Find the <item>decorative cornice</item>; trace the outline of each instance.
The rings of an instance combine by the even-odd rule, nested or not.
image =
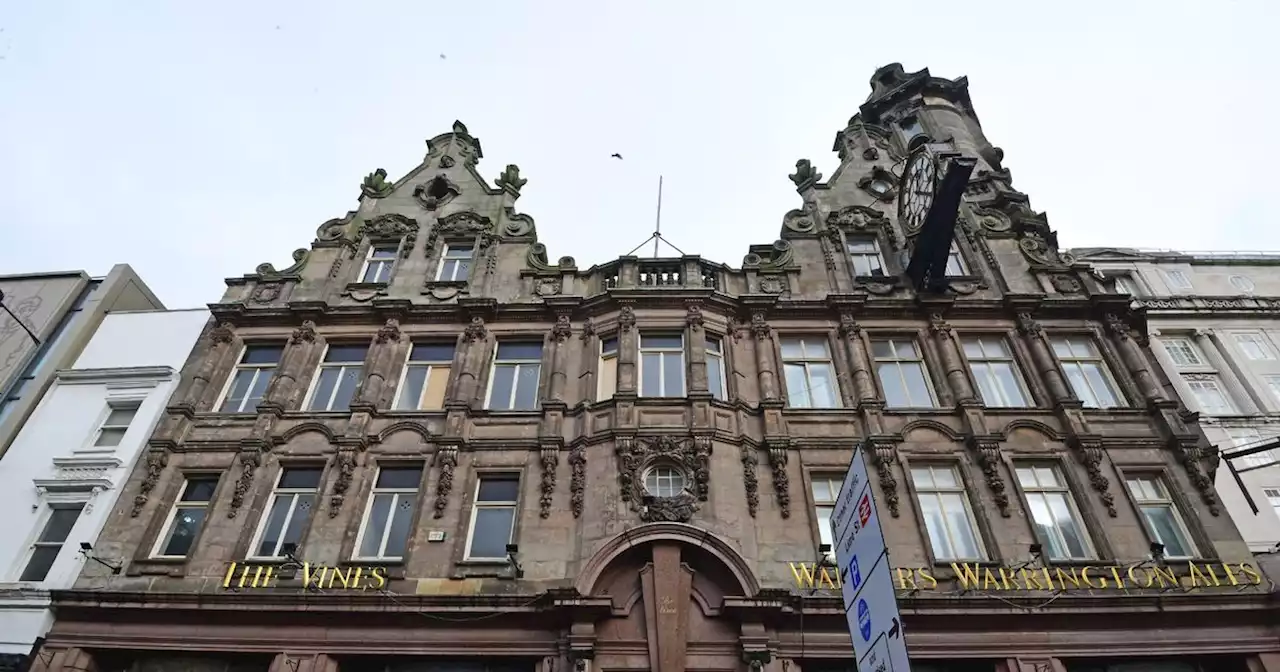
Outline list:
[[[177,370],[169,366],[145,366],[137,367],[100,368],[84,369],[68,369],[58,370],[55,374],[56,381],[61,384],[95,384],[115,382],[151,382],[158,383],[173,379],[177,375]]]

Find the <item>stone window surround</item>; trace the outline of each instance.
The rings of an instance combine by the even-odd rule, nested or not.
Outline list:
[[[361,467],[357,467],[348,491],[358,493],[358,497],[348,498],[355,515],[350,516],[343,538],[339,557],[343,559],[339,564],[355,564],[363,566],[403,567],[408,563],[414,551],[420,525],[425,521],[424,514],[431,507],[433,492],[429,490],[433,455],[426,458],[420,455],[400,455],[387,453],[373,456]],[[358,558],[360,532],[372,501],[379,471],[383,468],[414,467],[421,466],[422,472],[418,486],[417,501],[410,523],[410,530],[404,555],[401,559]]]
[[[983,548],[985,559],[976,563],[985,566],[1000,566],[1005,562],[998,542],[1000,538],[995,534],[984,498],[979,493],[976,485],[985,481],[980,477],[975,481],[970,472],[974,467],[967,455],[956,453],[943,454],[909,449],[899,449],[897,459],[903,474],[903,479],[913,515],[927,561],[933,567],[950,567],[952,560],[937,558],[929,538],[924,518],[919,505],[919,495],[910,471],[913,466],[933,466],[953,469],[958,475],[968,502],[976,533]],[[1003,475],[1007,483],[1011,475]],[[968,560],[971,564],[976,561]]]
[[[467,286],[477,278],[478,268],[481,264],[483,255],[486,251],[481,245],[480,236],[451,233],[440,234],[435,244],[428,251],[428,266],[425,270],[426,279],[424,286],[430,287],[449,286]],[[444,257],[448,246],[468,245],[472,247],[472,255],[467,277],[460,280],[441,280],[439,276],[444,262]]]
[[[1028,374],[1035,370],[1033,361],[1025,351],[1015,330],[967,331],[956,331],[955,337],[959,346],[957,349],[959,358],[964,367],[977,400],[981,401],[981,393],[972,369],[972,364],[963,346],[964,340],[970,338],[998,338],[1009,348],[1016,375],[1021,385],[1022,392],[1028,403],[1022,406],[988,406],[984,401],[984,406],[989,410],[1028,409],[1044,408],[1047,395],[1032,381],[1035,377]]]
[[[889,339],[910,340],[916,345],[934,406],[929,407],[886,407],[884,412],[916,414],[920,412],[950,410],[954,405],[954,394],[946,380],[945,368],[932,340],[928,336],[926,328],[912,329],[868,329],[863,331],[870,375],[878,400],[887,404],[885,393],[876,368],[876,360],[873,349],[873,342]]]
[[[262,464],[257,468],[250,491],[245,493],[245,499],[235,519],[240,527],[233,550],[233,559],[251,558],[254,550],[252,546],[259,531],[264,528],[266,516],[270,515],[270,507],[278,480],[285,468],[321,468],[321,473],[312,512],[304,528],[300,531],[298,544],[294,554],[299,559],[305,558],[307,541],[319,518],[327,519],[329,484],[333,467],[332,455],[292,455],[286,452],[274,455],[269,453],[262,456]],[[254,558],[250,561],[256,564],[284,563],[286,558]],[[234,468],[226,475],[235,476]],[[215,491],[215,498],[222,494]]]
[[[1049,453],[1025,451],[1019,451],[1007,445],[1002,447],[1002,458],[1008,474],[1006,482],[1012,484],[1023,512],[1028,531],[1037,542],[1047,547],[1036,530],[1027,497],[1016,471],[1018,466],[1055,465],[1063,478],[1068,492],[1081,519],[1080,523],[1090,544],[1093,557],[1087,559],[1053,560],[1054,565],[1075,566],[1104,564],[1118,561],[1101,519],[1097,514],[1098,505],[1092,491],[1084,485],[1077,473],[1077,462],[1060,450],[1056,449]],[[1111,480],[1115,481],[1116,469],[1111,469]],[[1024,553],[1030,556],[1025,549],[1019,549],[1019,558]],[[1113,482],[1110,487],[1115,488],[1117,484]]]
[[[239,344],[232,364],[225,374],[217,395],[214,399],[209,411],[225,415],[236,415],[232,412],[225,412],[220,410],[231,390],[237,373],[243,367],[242,361],[248,349],[255,346],[281,346],[281,356],[274,365],[271,375],[268,380],[268,389],[270,389],[271,379],[277,375],[284,361],[284,355],[289,345],[287,335],[283,335],[278,338],[259,338],[251,337],[243,339]],[[252,415],[256,414],[256,409],[246,409],[239,414]],[[250,369],[255,366],[249,365]]]
[[[1204,527],[1199,515],[1191,515],[1187,513],[1196,511],[1192,501],[1186,497],[1185,492],[1190,488],[1178,480],[1178,474],[1164,463],[1141,462],[1116,465],[1116,470],[1119,474],[1118,484],[1138,521],[1144,536],[1149,542],[1154,541],[1138,502],[1129,490],[1127,480],[1128,476],[1145,476],[1154,477],[1162,481],[1177,511],[1196,554],[1190,561],[1216,560],[1216,558],[1205,554],[1205,549],[1214,549],[1214,543]]]
[[[518,543],[521,535],[521,515],[525,508],[531,475],[526,465],[481,465],[473,464],[466,470],[463,464],[459,464],[455,476],[455,492],[464,493],[457,508],[459,512],[451,556],[452,578],[485,578],[514,579],[508,569],[508,561],[472,560],[466,559],[479,480],[484,476],[515,475],[519,478],[518,494],[512,526],[511,543]],[[459,471],[465,473],[465,477],[458,479]]]
[[[221,511],[218,506],[228,488],[235,488],[230,469],[236,459],[233,453],[218,455],[226,465],[184,468],[180,465],[168,467],[156,489],[159,496],[152,497],[147,506],[152,510],[149,520],[137,544],[131,561],[126,569],[126,574],[132,576],[147,574],[183,576],[185,567],[192,558],[198,556],[201,542],[207,531],[210,520]],[[209,513],[191,545],[192,552],[183,558],[155,557],[153,553],[174,511],[174,505],[188,478],[202,476],[215,476],[219,479],[209,504]],[[179,452],[170,458],[171,463],[183,458]]]
[[[350,291],[354,289],[374,289],[385,288],[394,282],[402,260],[406,256],[404,247],[405,243],[405,236],[392,237],[366,234],[359,242],[352,257],[360,259],[360,263],[349,265],[354,269],[352,279],[345,285],[345,291]],[[378,246],[387,246],[396,245],[396,254],[387,281],[369,283],[363,282],[363,274],[372,249]]]
[[[816,514],[819,504],[813,493],[813,484],[816,479],[824,479],[831,480],[837,483],[842,483],[847,474],[848,464],[835,465],[819,464],[804,464],[802,460],[801,470],[806,509],[809,513],[808,520],[814,545],[813,552],[817,562],[822,560],[818,547],[822,542],[821,528]],[[835,558],[834,540],[830,558]],[[832,503],[838,492],[833,494]],[[832,505],[824,503],[821,505]]]
[[[510,414],[538,414],[542,412],[543,403],[549,399],[550,377],[549,373],[554,363],[554,351],[556,344],[550,333],[531,333],[522,329],[508,332],[504,331],[491,331],[487,340],[476,347],[484,347],[483,366],[476,376],[476,400],[466,400],[473,410],[487,413]],[[540,343],[539,373],[535,407],[530,409],[494,409],[489,407],[491,388],[499,345],[505,342]]]
[[[1135,381],[1120,357],[1109,337],[1102,333],[1101,327],[1080,326],[1058,327],[1046,325],[1044,334],[1049,347],[1049,351],[1059,375],[1063,378],[1064,384],[1073,397],[1078,400],[1061,360],[1052,346],[1052,339],[1060,337],[1079,337],[1088,338],[1098,350],[1102,362],[1118,396],[1119,406],[1105,409],[1098,409],[1085,406],[1083,411],[1092,412],[1143,411],[1143,405],[1133,400],[1141,400],[1142,396]]]
[[[780,400],[784,402],[784,411],[798,412],[845,411],[856,407],[848,395],[852,386],[850,378],[852,374],[840,371],[838,351],[842,341],[829,329],[816,329],[811,326],[807,328],[791,329],[777,327],[772,345],[776,374],[776,384]],[[831,366],[832,382],[836,387],[835,392],[836,406],[828,407],[797,407],[791,405],[789,393],[785,379],[785,365],[788,361],[782,354],[782,342],[789,339],[807,339],[820,340],[827,344],[828,352],[828,362]]]
[[[402,345],[406,346],[404,357],[399,359],[398,369],[392,369],[391,375],[395,382],[391,394],[388,408],[379,410],[390,413],[440,413],[450,399],[450,395],[462,365],[461,359],[464,355],[465,340],[460,342],[457,334],[446,334],[437,338],[427,335],[407,335],[402,338]],[[445,383],[445,395],[441,409],[397,409],[410,368],[416,363],[410,359],[415,345],[442,344],[449,342],[449,337],[453,337],[453,357],[450,361],[448,378]],[[440,362],[430,362],[426,365],[433,366]],[[419,366],[426,360],[418,360]],[[424,390],[428,381],[424,380]]]

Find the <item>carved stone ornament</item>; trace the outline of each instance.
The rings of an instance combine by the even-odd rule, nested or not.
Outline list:
[[[139,491],[133,501],[130,516],[137,518],[148,501],[149,495],[155,488],[163,471],[168,463],[168,451],[161,449],[149,449],[145,456],[146,475],[139,487]]]
[[[394,343],[399,343],[401,336],[400,321],[395,318],[389,318],[378,331],[375,337],[375,342],[379,344]]]
[[[495,184],[500,188],[517,195],[528,180],[520,177],[520,170],[518,166],[514,164],[508,164],[503,172],[499,177],[495,179]]]
[[[689,303],[686,307],[686,313],[685,320],[687,327],[694,331],[701,330],[704,325],[704,316],[700,305],[696,303]]]
[[[767,276],[759,279],[758,286],[760,292],[767,294],[781,294],[786,288],[786,284],[783,277],[775,276]]]
[[[621,331],[628,332],[636,325],[636,318],[632,306],[628,305],[622,305],[619,311],[618,324]]]
[[[1085,468],[1092,488],[1097,492],[1107,511],[1109,516],[1114,518],[1118,516],[1114,495],[1109,492],[1109,480],[1102,472],[1103,450],[1100,441],[1085,439],[1077,439],[1072,442],[1078,458]]]
[[[616,448],[619,458],[619,483],[623,500],[629,502],[632,510],[637,511],[645,522],[671,521],[687,523],[698,508],[698,503],[707,501],[709,488],[711,441],[707,436],[694,439],[677,439],[667,436],[633,439],[622,437],[618,439]],[[684,471],[690,482],[689,488],[673,497],[648,497],[644,489],[643,476],[646,470],[658,463],[670,464]]]
[[[1043,330],[1042,326],[1033,317],[1031,313],[1027,312],[1019,312],[1016,317],[1018,331],[1022,334],[1033,337],[1038,337],[1042,334]]]
[[[427,182],[414,186],[413,195],[422,207],[429,211],[434,211],[444,206],[460,194],[460,188],[442,173]]]
[[[342,239],[347,229],[349,222],[348,218],[334,218],[322,223],[317,229],[317,240],[324,242],[334,242]]]
[[[786,448],[770,448],[768,455],[776,497],[782,518],[787,519],[791,514],[790,506],[791,500],[789,489],[789,476],[786,469],[788,455]]]
[[[560,280],[548,278],[541,278],[536,281],[534,287],[535,294],[539,296],[552,296],[560,294],[561,290],[561,285]]]
[[[386,179],[388,174],[384,169],[378,168],[363,179],[361,186],[361,191],[364,196],[371,198],[384,198],[390,195],[394,188],[394,184]]]
[[[594,324],[590,318],[588,317],[584,322],[580,336],[580,340],[585,342],[595,335],[595,331]]]
[[[527,236],[533,233],[535,226],[533,218],[527,214],[517,213],[510,207],[506,207],[504,211],[506,218],[501,230],[501,234],[508,237],[518,237]],[[576,265],[571,257],[560,257],[559,264],[563,267],[570,267]]]
[[[1194,442],[1184,443],[1175,438],[1169,441],[1173,451],[1209,510],[1210,514],[1216,517],[1220,515],[1220,508],[1212,480],[1201,467],[1202,461],[1208,452],[1211,459],[1221,459],[1217,451],[1205,451]]]
[[[316,326],[315,322],[311,320],[305,320],[300,326],[293,331],[290,340],[291,344],[315,343],[317,337]]]
[[[1105,315],[1105,325],[1106,331],[1121,341],[1127,340],[1130,336],[1130,328],[1128,323],[1122,318],[1114,313],[1109,313]]]
[[[568,459],[571,469],[571,480],[570,484],[571,494],[570,505],[574,518],[580,517],[584,509],[585,495],[585,479],[586,455],[585,446],[577,445],[571,451]]]
[[[222,344],[230,344],[234,339],[234,324],[224,321],[216,325],[210,332],[210,342],[215,346]]]
[[[1066,294],[1072,294],[1080,292],[1082,288],[1079,280],[1071,276],[1062,274],[1058,274],[1050,277],[1050,282],[1056,291]]]
[[[251,303],[262,304],[267,304],[276,300],[280,295],[282,291],[282,284],[278,282],[267,282],[255,286],[251,294],[249,299]]]
[[[274,280],[282,277],[295,275],[302,270],[309,258],[311,251],[307,248],[300,248],[293,251],[291,257],[294,263],[282,270],[277,271],[272,263],[266,262],[258,265],[254,272],[265,280]]]
[[[261,462],[260,452],[256,450],[243,450],[239,453],[237,462],[240,472],[235,484],[227,515],[227,517],[232,519],[236,518],[247,494],[252,487],[255,473]]]
[[[742,465],[745,490],[749,516],[756,517],[759,504],[758,481],[757,471],[759,460],[756,447],[743,443],[740,448],[740,460]]]
[[[440,470],[433,507],[434,509],[433,517],[437,519],[443,517],[453,485],[454,471],[457,465],[457,447],[439,448],[436,454],[435,461]]]
[[[797,209],[789,211],[784,217],[783,224],[786,230],[797,233],[812,233],[816,229],[816,225],[812,217],[802,210]]]
[[[781,270],[791,266],[794,260],[794,251],[790,242],[785,240],[777,240],[770,246],[752,246],[752,251],[745,255],[743,261],[743,266],[757,268],[762,271],[772,271]]]
[[[974,439],[973,446],[986,484],[992,493],[995,502],[1002,516],[1006,518],[1011,517],[1010,504],[1010,499],[1005,481],[999,469],[1001,462],[1001,453],[999,443],[995,441]]]
[[[551,333],[555,342],[562,343],[568,340],[572,333],[572,324],[568,313],[561,313],[556,316],[556,321],[552,328]]]
[[[843,338],[852,340],[858,338],[861,332],[861,327],[856,321],[852,314],[843,311],[839,316],[839,324],[838,333]]]
[[[941,313],[931,313],[929,320],[929,328],[931,333],[936,336],[946,339],[950,339],[953,335],[951,325],[945,319]]]
[[[1052,267],[1062,267],[1066,265],[1057,250],[1056,241],[1047,241],[1040,233],[1033,231],[1027,231],[1022,234],[1018,241],[1020,249],[1026,258],[1036,264]]]
[[[338,474],[331,489],[328,516],[333,518],[338,516],[344,503],[345,497],[351,485],[356,465],[356,454],[353,448],[345,448],[338,451],[336,458],[336,463]]]
[[[452,168],[456,163],[455,159],[451,156],[447,155],[443,155],[438,162],[438,166],[445,169]]]
[[[540,455],[540,461],[542,469],[540,485],[539,516],[544,519],[550,517],[556,483],[559,454],[557,448],[543,448]]]
[[[895,460],[896,449],[894,444],[889,442],[874,442],[872,456],[885,502],[889,509],[892,517],[896,518],[900,516],[900,501],[898,491],[898,483],[892,471],[892,466]]]
[[[828,231],[835,243],[840,243],[839,230],[844,230],[858,233],[873,234],[878,231],[884,231],[891,246],[896,249],[901,246],[896,233],[885,214],[873,208],[859,205],[845,207],[828,215]]]
[[[408,257],[414,246],[419,229],[418,223],[413,219],[403,215],[391,213],[378,216],[371,220],[365,222],[361,225],[360,236],[372,239],[387,240],[403,240],[400,251],[402,257]]]
[[[464,332],[464,338],[467,343],[471,343],[483,340],[487,337],[487,331],[484,320],[481,316],[476,315],[471,317],[470,321]]]
[[[1012,228],[1012,223],[1007,215],[996,210],[981,208],[973,208],[972,212],[973,218],[981,229],[985,232],[998,234],[1009,232]]]
[[[751,314],[750,321],[750,329],[755,338],[760,341],[767,340],[771,337],[772,330],[765,317],[764,311],[756,311]]]
[[[814,169],[810,160],[806,159],[801,159],[796,162],[796,172],[789,175],[789,179],[795,184],[797,189],[803,189],[814,184],[822,178],[822,174]]]

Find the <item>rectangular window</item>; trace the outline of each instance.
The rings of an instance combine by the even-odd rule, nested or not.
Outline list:
[[[468,244],[446,244],[443,252],[437,280],[441,281],[460,282],[468,280],[474,251],[473,245]]]
[[[934,555],[937,560],[983,560],[985,556],[976,524],[964,486],[959,474],[953,467],[935,466],[920,466],[911,468],[912,481],[915,487],[922,515]]]
[[[931,408],[936,405],[921,352],[913,339],[905,338],[880,339],[872,342],[872,349],[876,373],[884,394],[887,408]]]
[[[466,550],[466,560],[504,560],[508,557],[506,546],[512,542],[519,491],[519,476],[514,474],[494,475],[481,475],[478,480]]]
[[[598,376],[598,400],[602,400],[612,398],[616,392],[617,384],[618,351],[619,341],[617,336],[600,339],[599,371]]]
[[[840,406],[834,368],[827,339],[820,336],[781,338],[781,349],[788,403],[793,408],[836,408]]]
[[[1273,510],[1277,516],[1280,516],[1280,488],[1266,488],[1263,492]]]
[[[1220,386],[1216,376],[1203,374],[1188,374],[1182,376],[1194,396],[1201,411],[1209,415],[1232,415],[1238,412],[1235,408],[1230,398]]]
[[[847,240],[847,250],[850,257],[854,275],[859,277],[868,276],[885,276],[883,262],[880,252],[877,239],[873,237],[855,237]]]
[[[1045,545],[1044,551],[1051,560],[1079,560],[1092,558],[1092,552],[1086,539],[1074,501],[1058,466],[1054,465],[1039,466],[1021,466],[1016,469],[1018,480],[1026,496],[1037,535]]]
[[[1248,359],[1258,361],[1274,360],[1276,355],[1261,332],[1246,332],[1234,334],[1234,338],[1241,351]]]
[[[1146,475],[1131,475],[1126,478],[1127,486],[1143,515],[1148,531],[1154,540],[1164,546],[1165,558],[1189,558],[1195,555],[1194,548],[1188,531],[1163,479],[1156,476]]]
[[[361,382],[363,366],[367,353],[367,345],[329,345],[317,372],[311,399],[308,408],[313,411],[340,411],[348,409]]]
[[[127,432],[139,408],[138,403],[126,405],[111,405],[107,416],[99,428],[94,443],[94,447],[114,447],[118,446]]]
[[[380,467],[366,510],[357,540],[357,557],[362,559],[393,560],[403,559],[412,530],[411,525],[416,507],[423,468],[421,464]]]
[[[707,336],[705,344],[705,358],[707,374],[708,389],[716,400],[727,400],[726,385],[726,367],[723,349],[723,339],[717,336]]]
[[[1269,390],[1274,400],[1278,403],[1280,403],[1280,375],[1264,375],[1263,379]]]
[[[371,246],[368,252],[361,275],[361,282],[368,283],[388,283],[398,252],[398,244],[380,244]]]
[[[1189,290],[1193,289],[1193,285],[1191,279],[1184,271],[1178,270],[1165,270],[1164,274],[1171,289],[1178,290]]]
[[[533,410],[537,408],[542,352],[542,342],[499,342],[497,346],[489,384],[489,397],[487,407],[494,410]]]
[[[396,406],[397,410],[438,410],[443,408],[454,356],[455,345],[451,343],[415,343],[411,347],[402,377],[403,381]]]
[[[298,547],[314,507],[323,469],[316,467],[292,468],[286,467],[281,470],[271,496],[266,514],[262,519],[255,541],[251,546],[251,557],[262,558],[280,558],[294,553]]]
[[[1051,338],[1054,351],[1058,358],[1075,395],[1089,408],[1111,408],[1123,405],[1110,373],[1096,345],[1088,336],[1060,336]]]
[[[51,507],[49,516],[42,531],[33,546],[31,555],[19,578],[19,581],[30,582],[40,582],[46,578],[84,507],[84,502]]]
[[[263,401],[268,385],[282,356],[284,345],[247,345],[244,350],[238,363],[232,373],[219,411],[225,413],[254,412],[257,405]]]
[[[959,248],[958,243],[953,240],[948,255],[945,271],[945,276],[967,276],[969,273]]]
[[[973,377],[977,385],[982,401],[989,407],[1030,407],[1029,397],[1013,356],[1012,351],[1006,339],[998,337],[971,337],[963,339],[963,347]]]
[[[191,475],[186,478],[166,524],[157,540],[156,546],[153,550],[153,556],[173,558],[186,557],[190,552],[195,539],[201,529],[218,483],[218,477],[214,475]]]
[[[814,501],[816,522],[818,527],[820,544],[826,544],[830,546],[834,557],[835,544],[831,521],[837,499],[845,477],[843,474],[812,474],[811,479],[811,484]]]
[[[679,335],[662,335],[640,334],[640,355],[641,371],[639,395],[646,397],[684,397],[684,350],[683,337]]]
[[[1126,294],[1135,297],[1142,295],[1136,280],[1132,276],[1125,274],[1115,276],[1115,291],[1119,294]]]
[[[1226,428],[1232,444],[1231,448],[1235,450],[1242,450],[1261,447],[1266,443],[1275,439],[1272,437],[1264,437],[1257,429],[1245,427]],[[1280,461],[1280,454],[1274,449],[1246,455],[1240,459],[1246,467],[1258,467],[1267,466]]]
[[[1174,364],[1180,367],[1195,366],[1203,366],[1203,361],[1196,346],[1187,338],[1176,337],[1172,338],[1163,338],[1159,339]]]

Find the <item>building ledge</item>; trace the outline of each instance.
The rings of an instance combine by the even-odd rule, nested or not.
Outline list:
[[[162,382],[172,379],[176,373],[174,368],[167,366],[146,366],[139,367],[94,368],[90,369],[67,369],[56,371],[55,376],[58,383],[65,384],[90,384],[112,382]]]

